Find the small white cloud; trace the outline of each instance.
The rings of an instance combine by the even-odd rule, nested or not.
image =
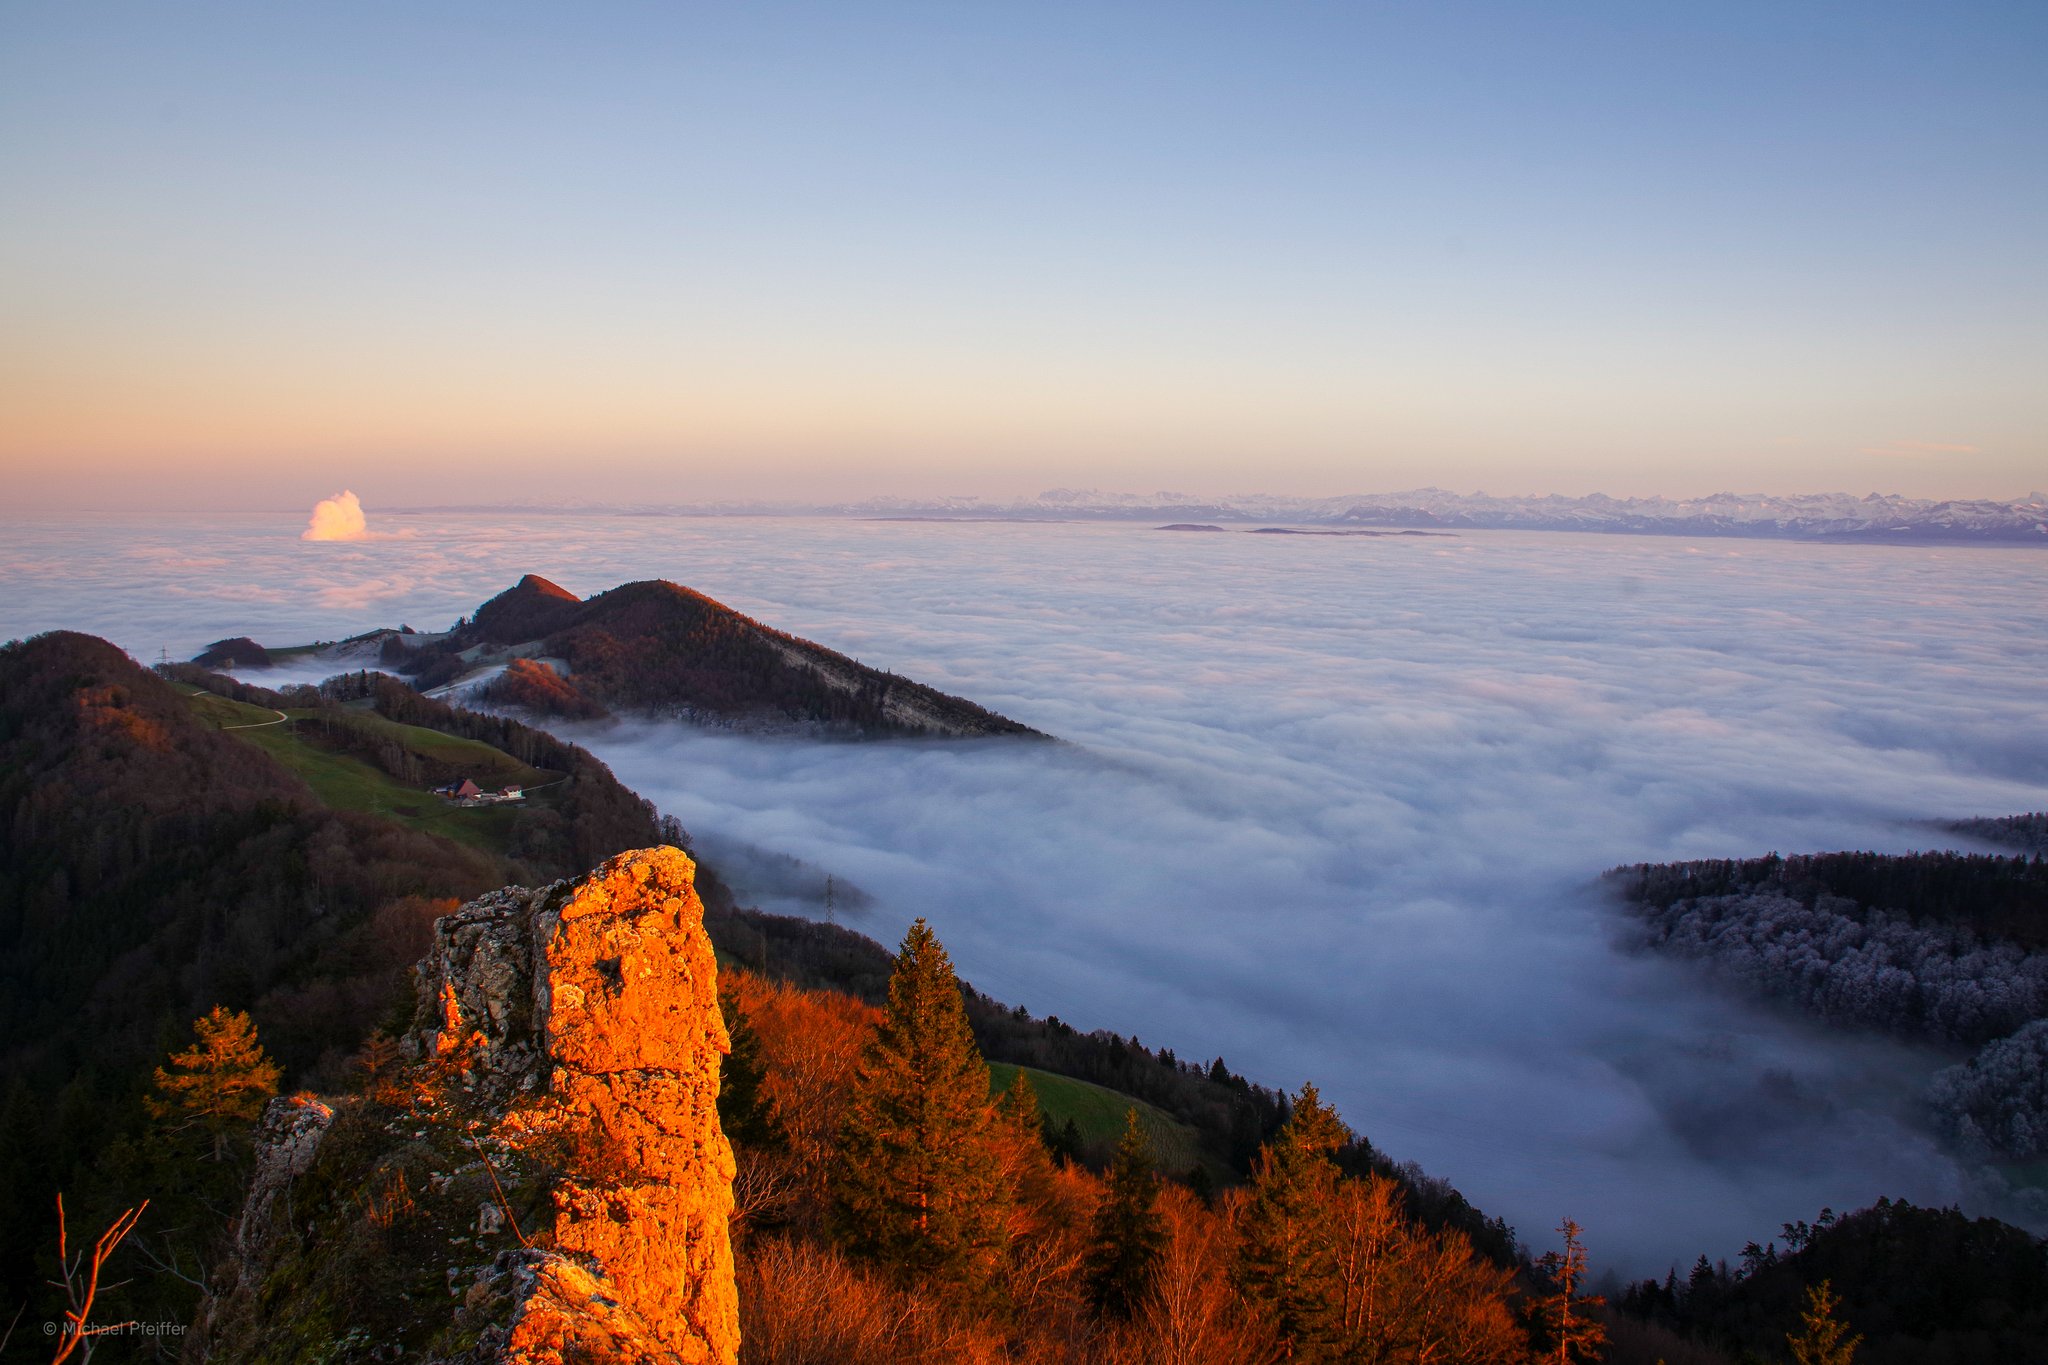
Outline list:
[[[307,541],[339,541],[360,540],[368,537],[366,519],[359,499],[353,492],[346,491],[322,500],[313,508],[308,525],[301,538]]]

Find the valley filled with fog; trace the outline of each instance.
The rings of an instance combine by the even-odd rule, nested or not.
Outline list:
[[[147,663],[243,633],[274,647],[401,623],[436,630],[531,571],[585,596],[635,578],[669,577],[790,632],[975,701],[1067,742],[848,743],[750,736],[650,721],[561,727],[682,824],[763,908],[822,915],[811,882],[771,856],[787,854],[852,885],[839,918],[892,946],[912,916],[927,916],[976,987],[1083,1028],[1112,1028],[1290,1089],[1310,1078],[1374,1144],[1450,1180],[1540,1248],[1566,1213],[1585,1225],[1596,1259],[1645,1274],[1770,1237],[1780,1223],[1893,1195],[2018,1217],[1943,1156],[1914,1118],[1915,1095],[1955,1053],[1833,1033],[1715,992],[1696,967],[1618,950],[1625,929],[1594,883],[1613,864],[1844,848],[1892,851],[1956,843],[1918,822],[2048,807],[2048,554],[2020,549],[1886,547],[1499,532],[1426,539],[1161,534],[1141,525],[445,515],[376,518],[367,540],[302,544],[292,517],[97,520],[9,526],[0,557],[0,636],[64,627],[105,635]]]

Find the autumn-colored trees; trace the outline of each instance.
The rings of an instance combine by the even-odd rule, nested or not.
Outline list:
[[[1335,1327],[1340,1359],[1366,1361],[1450,1361],[1471,1363],[1519,1361],[1526,1348],[1512,1308],[1511,1272],[1477,1256],[1464,1236],[1453,1229],[1427,1230],[1405,1213],[1401,1188],[1392,1180],[1376,1174],[1338,1182],[1335,1217],[1338,1300]]]
[[[905,937],[880,1015],[846,999],[729,972],[728,1018],[743,1017],[759,1037],[759,1079],[745,1060],[734,1073],[751,1095],[770,1097],[795,1149],[813,1147],[829,1240],[801,1215],[755,1227],[740,1244],[749,1355],[769,1363],[831,1359],[853,1365],[965,1360],[1093,1361],[1111,1365],[1232,1365],[1260,1361],[1430,1362],[1445,1365],[1521,1365],[1531,1350],[1509,1269],[1478,1256],[1460,1231],[1425,1228],[1405,1206],[1403,1184],[1389,1175],[1348,1176],[1339,1162],[1359,1156],[1350,1133],[1310,1085],[1293,1098],[1290,1120],[1257,1155],[1252,1183],[1210,1201],[1160,1177],[1134,1109],[1106,1174],[1052,1161],[1031,1076],[1022,1068],[999,1101],[990,1102],[987,1069],[972,1041],[950,960],[922,920]]]
[[[1259,1304],[1300,1360],[1330,1359],[1337,1343],[1334,1318],[1340,1298],[1335,1228],[1331,1219],[1340,1174],[1332,1156],[1348,1137],[1339,1119],[1321,1103],[1314,1085],[1305,1085],[1296,1099],[1293,1114],[1274,1141],[1261,1150],[1255,1163],[1251,1198],[1239,1222],[1240,1248],[1239,1282],[1248,1298]]]
[[[1862,1340],[1861,1335],[1850,1337],[1848,1325],[1835,1318],[1841,1302],[1832,1292],[1830,1281],[1824,1280],[1817,1286],[1807,1288],[1807,1307],[1802,1314],[1802,1332],[1795,1334],[1787,1333],[1787,1341],[1797,1365],[1851,1365],[1855,1351]]]
[[[1598,1360],[1607,1335],[1604,1326],[1592,1313],[1604,1304],[1603,1299],[1581,1293],[1587,1274],[1587,1259],[1579,1225],[1567,1217],[1557,1229],[1563,1240],[1562,1252],[1547,1252],[1537,1263],[1537,1269],[1552,1284],[1552,1292],[1537,1304],[1537,1317],[1547,1339],[1546,1357],[1564,1365],[1575,1361]]]
[[[1334,1159],[1350,1135],[1310,1084],[1296,1098],[1291,1120],[1257,1158],[1251,1190],[1238,1212],[1238,1283],[1278,1336],[1287,1359],[1307,1362],[1428,1360],[1482,1365],[1520,1360],[1528,1348],[1509,1308],[1509,1273],[1478,1258],[1463,1235],[1449,1228],[1430,1233],[1405,1215],[1399,1186],[1382,1176],[1347,1177]]]
[[[171,1055],[169,1068],[158,1067],[153,1075],[156,1094],[145,1101],[152,1116],[167,1123],[173,1131],[200,1130],[211,1139],[213,1160],[224,1160],[232,1137],[246,1130],[261,1115],[265,1104],[276,1095],[283,1070],[264,1053],[249,1015],[217,1005],[194,1023],[197,1040],[191,1048]]]

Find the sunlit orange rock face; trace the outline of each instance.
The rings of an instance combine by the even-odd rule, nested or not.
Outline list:
[[[738,1313],[727,1224],[735,1162],[715,1113],[720,1061],[729,1047],[718,1004],[714,952],[704,932],[691,859],[673,848],[619,854],[578,881],[532,890],[507,887],[440,921],[434,951],[422,966],[422,1020],[412,1039],[415,1055],[438,1058],[479,1101],[540,1115],[534,1123],[567,1153],[552,1192],[554,1228],[551,1252],[526,1256],[510,1290],[515,1303],[496,1360],[540,1363],[574,1358],[733,1363],[738,1355]]]

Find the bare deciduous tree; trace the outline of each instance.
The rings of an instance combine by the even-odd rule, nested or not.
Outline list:
[[[49,1282],[64,1292],[67,1302],[59,1346],[51,1365],[60,1365],[76,1353],[81,1361],[90,1361],[97,1338],[129,1328],[133,1323],[94,1325],[90,1319],[93,1303],[102,1288],[117,1288],[119,1284],[104,1286],[99,1282],[104,1265],[122,1241],[134,1230],[149,1201],[121,1213],[88,1251],[82,1247],[75,1253],[70,1250],[62,1192],[57,1195],[58,1229],[58,1260],[61,1279]]]

